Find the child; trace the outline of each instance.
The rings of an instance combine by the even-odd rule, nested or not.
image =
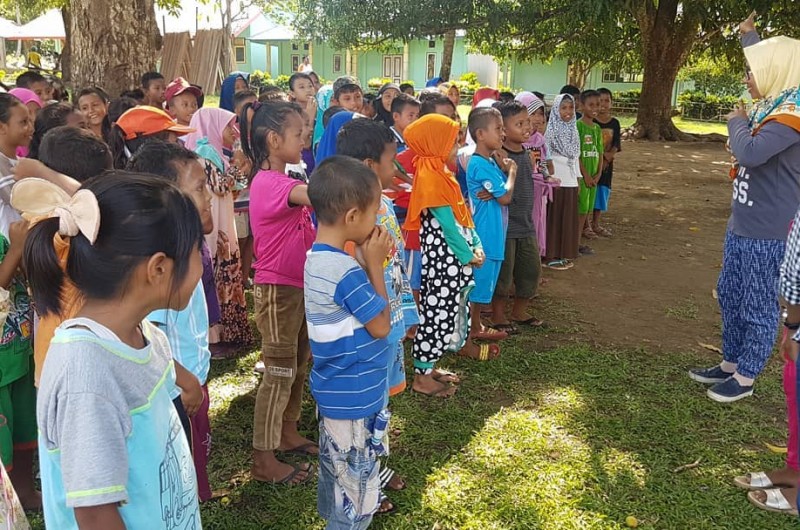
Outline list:
[[[289,94],[290,100],[296,103],[306,112],[312,116],[316,116],[316,101],[314,97],[316,93],[313,82],[309,74],[305,73],[295,73],[289,79]]]
[[[580,170],[583,178],[579,180],[579,229],[587,240],[598,238],[587,224],[589,214],[593,212],[596,199],[597,186],[603,167],[603,136],[599,125],[594,122],[598,114],[599,102],[599,94],[593,90],[586,90],[581,94],[581,98],[584,114],[577,123],[577,128],[581,143]],[[591,248],[583,246],[580,250],[582,254],[593,254]]]
[[[403,93],[413,97],[415,96],[415,92],[414,85],[411,83],[402,83],[399,87],[401,93]]]
[[[184,309],[201,275],[202,230],[199,214],[189,198],[172,185],[152,176],[115,172],[86,184],[70,201],[54,210],[53,217],[39,221],[30,231],[23,256],[38,312],[60,313],[60,290],[64,277],[52,244],[55,234],[70,238],[67,262],[69,276],[86,301],[75,318],[64,322],[57,331],[47,356],[38,395],[37,413],[45,523],[50,528],[199,528],[201,524],[192,457],[165,382],[173,369],[167,337],[142,317],[159,308]]]
[[[404,392],[407,383],[405,371],[403,342],[407,332],[419,323],[419,317],[408,279],[403,266],[404,252],[404,243],[400,226],[396,216],[392,202],[386,195],[382,195],[376,224],[383,227],[392,236],[393,248],[389,258],[384,262],[384,278],[388,299],[390,303],[392,330],[388,337],[391,354],[388,373],[388,397]],[[391,133],[384,124],[371,120],[357,119],[349,122],[343,126],[337,138],[337,153],[355,158],[374,171],[381,185],[384,190],[390,187],[394,179],[396,146]],[[381,477],[382,488],[401,489],[405,482],[389,468],[384,468]],[[387,500],[382,503],[379,513],[392,510],[392,504]]]
[[[527,108],[517,101],[511,101],[497,106],[503,118],[505,137],[503,144],[503,155],[515,163],[519,177],[515,182],[511,201],[508,205],[508,227],[505,242],[505,252],[493,298],[492,327],[501,331],[513,332],[522,326],[542,327],[543,322],[528,314],[527,309],[536,292],[541,272],[541,262],[536,231],[533,216],[535,209],[534,200],[535,196],[534,161],[524,144],[530,139],[532,128]],[[505,316],[506,302],[513,293],[514,300],[509,321]]]
[[[141,80],[142,89],[144,93],[145,101],[145,105],[147,105],[162,109],[164,105],[166,85],[164,76],[158,72],[148,72],[143,74]]]
[[[547,246],[545,256],[546,266],[554,270],[567,270],[573,267],[572,259],[578,257],[579,236],[578,211],[578,178],[580,174],[579,161],[581,147],[575,120],[575,109],[573,97],[567,93],[556,97],[551,108],[550,117],[545,134],[546,146],[551,155],[554,171],[552,175],[561,180],[560,188],[554,190],[553,201],[548,210],[547,217]]]
[[[4,420],[0,428],[0,455],[24,508],[36,510],[41,508],[41,495],[34,487],[33,463],[37,437],[35,416],[36,396],[31,338],[33,323],[33,315],[25,279],[21,269],[23,250],[29,228],[27,221],[19,220],[2,229],[0,236],[0,286],[8,292],[10,309],[3,327],[3,333],[0,339],[0,415]],[[7,203],[4,208],[11,208]]]
[[[611,115],[612,99],[612,92],[606,88],[601,88],[597,91],[599,95],[599,107],[598,116],[594,121],[600,126],[603,140],[603,169],[598,182],[592,222],[593,233],[607,237],[612,236],[611,232],[600,224],[602,213],[607,212],[613,175],[613,167],[615,156],[621,149],[621,126],[617,118]]]
[[[314,239],[314,232],[306,184],[285,174],[286,165],[299,163],[303,144],[302,133],[304,127],[302,111],[297,104],[271,100],[255,109],[249,104],[242,110],[241,135],[244,152],[252,162],[254,174],[250,186],[250,219],[254,239],[255,259],[254,318],[262,337],[262,356],[265,366],[265,372],[257,393],[254,415],[252,476],[257,480],[290,485],[305,483],[313,478],[313,466],[289,465],[278,460],[273,452],[278,451],[303,455],[316,455],[319,451],[317,445],[300,435],[297,429],[310,350],[304,310],[303,283],[303,266]]]
[[[373,94],[364,94],[363,99],[363,104],[362,109],[359,113],[370,120],[375,119],[378,114],[377,109],[381,104],[380,99]]]
[[[559,92],[560,95],[568,94],[572,97],[576,104],[576,119],[581,119],[582,115],[582,105],[580,97],[581,95],[581,89],[571,84],[568,84],[563,86]]]
[[[390,127],[394,125],[394,111],[393,102],[401,93],[399,86],[393,83],[385,83],[379,90],[374,108],[376,109],[376,120],[381,121]]]
[[[333,85],[333,97],[331,101],[331,106],[340,106],[349,111],[354,112],[361,112],[363,105],[363,93],[359,81],[355,77],[349,76],[342,76],[337,78]]]
[[[8,234],[11,223],[21,220],[20,216],[10,205],[11,190],[14,183],[13,171],[18,162],[17,153],[17,148],[29,146],[33,132],[33,123],[27,108],[17,97],[4,93],[0,93],[0,233]]]
[[[475,287],[470,294],[472,326],[472,339],[500,340],[509,336],[506,332],[484,327],[481,321],[480,305],[491,303],[505,255],[507,206],[511,203],[515,188],[517,165],[513,160],[505,158],[501,170],[494,158],[503,146],[504,127],[502,115],[496,108],[475,108],[470,113],[468,125],[471,137],[476,141],[476,148],[468,164],[466,178],[476,231],[482,242],[486,260],[474,273]],[[490,349],[484,344],[481,350],[493,354],[490,358],[499,356],[499,348]]]
[[[191,85],[183,77],[178,77],[168,85],[164,94],[164,98],[169,112],[180,125],[189,126],[192,117],[199,107],[199,100],[202,96],[202,92],[197,88]]]
[[[33,70],[29,70],[19,75],[16,80],[15,85],[18,88],[23,88],[31,90],[39,97],[41,101],[46,102],[52,100],[52,87],[46,78],[40,73]]]
[[[317,402],[320,434],[318,508],[320,515],[328,521],[328,528],[366,529],[379,506],[381,495],[378,455],[387,452],[382,442],[375,446],[375,440],[383,437],[376,419],[389,417],[386,410],[387,366],[390,359],[390,347],[386,338],[391,333],[391,313],[384,281],[384,263],[392,247],[392,238],[384,228],[374,226],[381,201],[380,188],[373,172],[366,166],[351,158],[334,156],[321,163],[310,179],[308,193],[318,221],[318,233],[305,265],[305,310],[314,363],[310,378],[311,392]],[[359,261],[344,253],[344,246],[349,240],[357,244]]]
[[[234,110],[234,98],[235,94],[249,89],[249,80],[250,74],[240,71],[236,71],[228,75],[223,81],[220,90],[219,108],[233,112]]]
[[[38,113],[34,122],[34,130],[30,145],[28,156],[30,158],[38,158],[39,148],[45,134],[52,129],[61,126],[70,126],[80,128],[85,128],[85,119],[82,113],[73,106],[66,103],[55,103],[47,106]]]
[[[176,142],[178,137],[194,132],[192,128],[180,125],[164,111],[151,106],[139,106],[128,110],[122,114],[111,130],[108,136],[108,142],[114,161],[114,168],[123,170],[129,159],[147,139],[155,138],[167,141]]]
[[[89,130],[99,138],[110,142],[109,135],[111,129],[111,125],[108,118],[109,97],[101,88],[97,87],[83,89],[79,92],[77,100],[78,107],[85,117]]]
[[[448,397],[456,393],[458,379],[445,372],[435,370],[435,364],[446,352],[459,352],[468,341],[470,326],[468,296],[472,286],[472,265],[481,266],[485,258],[471,215],[452,172],[447,167],[454,159],[457,149],[458,123],[440,114],[429,114],[409,125],[405,132],[405,138],[409,146],[417,155],[413,187],[404,229],[418,232],[421,246],[420,324],[414,338],[413,349],[415,376],[412,389],[427,396]],[[468,350],[474,355],[480,355],[471,344]]]
[[[164,309],[155,311],[148,316],[148,320],[160,328],[167,335],[175,363],[177,388],[170,396],[173,400],[182,399],[182,409],[188,417],[190,425],[188,438],[194,461],[201,502],[209,500],[212,494],[207,473],[207,464],[211,441],[210,425],[208,416],[209,402],[207,383],[211,357],[208,339],[210,312],[207,304],[204,286],[204,278],[200,278],[192,294],[188,306],[182,311]],[[189,196],[199,212],[204,233],[208,234],[214,228],[211,207],[211,196],[206,185],[206,176],[196,154],[181,146],[157,140],[151,140],[139,149],[129,163],[128,170],[160,176],[171,182]],[[204,243],[203,261],[212,261]],[[217,305],[215,317],[219,317],[219,309]]]
[[[407,148],[402,134],[409,125],[418,119],[420,111],[420,103],[417,99],[405,94],[401,94],[392,100],[391,106],[392,122],[391,130],[394,134],[397,145],[397,153],[401,153]]]
[[[252,343],[252,332],[248,321],[247,306],[243,287],[238,240],[235,226],[233,192],[237,185],[238,170],[229,161],[223,150],[232,148],[237,135],[234,127],[236,115],[221,108],[201,108],[193,116],[191,126],[194,131],[186,136],[185,146],[202,157],[208,186],[212,193],[213,230],[206,238],[214,263],[215,282],[221,311],[220,325],[212,329],[210,338],[215,356],[225,357]]]

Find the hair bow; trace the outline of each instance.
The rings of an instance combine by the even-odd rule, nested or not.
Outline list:
[[[100,226],[100,211],[96,196],[91,191],[84,189],[80,190],[71,196],[54,184],[46,180],[35,178],[28,178],[18,182],[12,187],[11,205],[16,209],[21,212],[23,217],[30,220],[55,217],[59,219],[59,235],[73,237],[81,233],[88,239],[91,244],[95,244]]]

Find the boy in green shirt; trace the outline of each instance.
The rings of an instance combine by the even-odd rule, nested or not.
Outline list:
[[[599,108],[599,93],[594,90],[585,90],[581,95],[583,114],[577,122],[577,127],[581,143],[580,158],[580,169],[582,177],[579,181],[579,228],[583,233],[584,238],[593,239],[597,238],[590,226],[586,226],[588,215],[592,213],[596,199],[597,187],[602,171],[603,165],[603,151],[604,147],[601,128],[594,121],[598,114]],[[581,254],[591,254],[592,250],[586,245],[579,248]]]

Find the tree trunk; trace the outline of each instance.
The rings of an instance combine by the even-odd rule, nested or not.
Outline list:
[[[568,83],[581,89],[585,86],[588,75],[594,65],[586,61],[573,59],[569,61],[568,72]]]
[[[449,81],[451,75],[452,63],[456,34],[456,30],[450,30],[444,34],[444,40],[442,58],[439,76],[443,81]]]
[[[678,0],[662,0],[656,4],[653,0],[648,0],[640,3],[634,13],[641,33],[643,54],[644,74],[637,118],[634,128],[634,137],[639,139],[676,141],[677,140],[694,140],[693,136],[679,131],[672,121],[672,106],[671,97],[678,71],[685,61],[694,45],[699,25],[698,21],[684,14],[678,22]]]
[[[232,57],[232,0],[225,0],[225,6],[223,16],[223,32],[224,36],[221,51],[220,60],[225,75],[235,69],[233,64]]]
[[[60,59],[60,68],[62,75],[62,81],[67,86],[71,86],[71,48],[70,44],[71,40],[71,17],[68,5],[61,8],[61,13],[64,24],[65,32],[65,40]]]
[[[154,0],[134,0],[130,1],[114,0],[69,0],[70,20],[70,60],[72,85],[78,89],[91,85],[101,86],[114,98],[122,92],[139,86],[142,73],[155,69],[157,52],[161,45],[161,39],[155,17]]]

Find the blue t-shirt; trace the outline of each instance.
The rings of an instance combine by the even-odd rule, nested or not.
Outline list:
[[[496,198],[501,197],[507,193],[506,176],[494,160],[486,158],[476,153],[471,156],[467,169],[467,183],[475,227],[482,243],[487,259],[503,260],[505,255],[505,243],[507,224],[507,208],[495,200],[484,201],[476,197],[481,190],[487,190]]]
[[[180,311],[168,310],[164,309],[155,311],[148,315],[147,319],[158,326],[167,336],[174,360],[198,378],[201,385],[207,383],[211,356],[209,348],[208,336],[209,320],[204,288],[202,279],[194,290],[186,308]],[[180,395],[180,389],[176,387],[170,390],[170,397],[174,399]]]
[[[364,326],[380,314],[388,302],[376,293],[365,272],[356,260],[341,250],[324,244],[314,244],[307,257],[304,276],[305,309],[313,361],[310,379],[311,392],[323,417],[335,419],[361,419],[379,412],[385,401],[390,350],[388,340],[372,337]]]

